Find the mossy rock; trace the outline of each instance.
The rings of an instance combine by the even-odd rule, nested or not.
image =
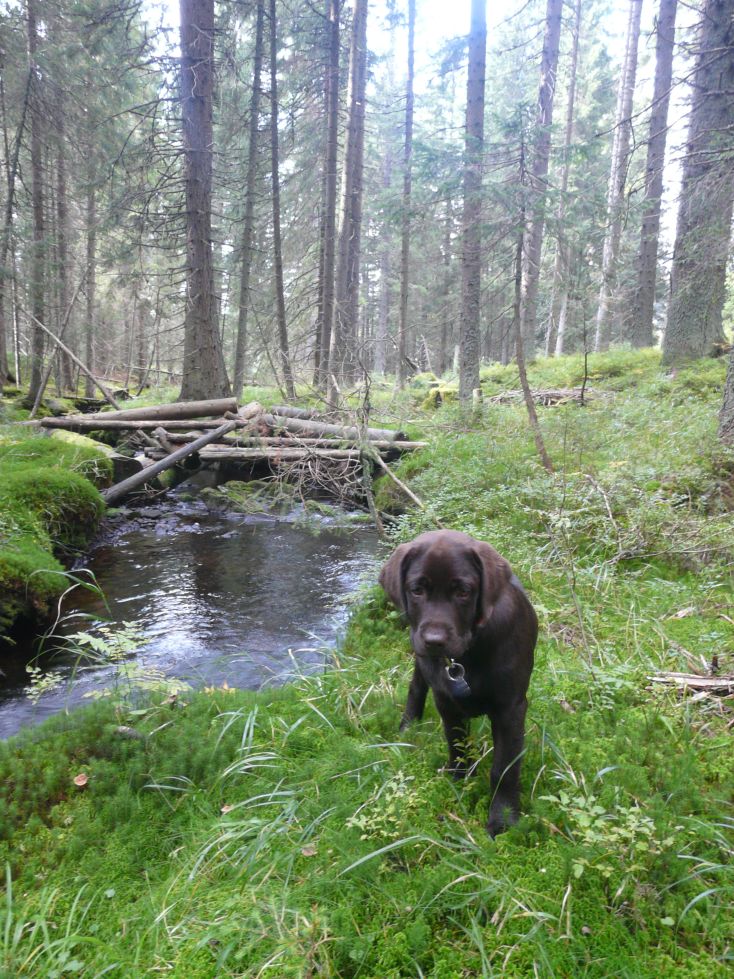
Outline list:
[[[305,501],[304,508],[307,514],[328,517],[332,517],[337,518],[340,514],[338,508],[334,506],[315,499],[309,499]]]
[[[445,403],[455,402],[458,397],[458,389],[456,386],[444,385],[440,385],[432,388],[424,399],[421,404],[421,409],[428,411],[435,410]]]
[[[249,482],[231,480],[215,488],[204,488],[199,495],[209,508],[213,510],[239,512],[249,514],[273,514],[282,515],[290,512],[296,504],[296,495],[294,490],[286,484],[275,481],[254,480]]]
[[[358,511],[346,511],[336,506],[317,500],[309,499],[304,502],[303,514],[296,519],[296,524],[316,533],[323,529],[349,529],[355,527],[368,525],[372,523],[372,519],[369,513]]]

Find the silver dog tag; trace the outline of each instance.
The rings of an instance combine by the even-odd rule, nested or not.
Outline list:
[[[463,699],[471,695],[471,690],[465,678],[465,670],[463,665],[452,659],[445,667],[450,683],[452,696],[457,699]]]

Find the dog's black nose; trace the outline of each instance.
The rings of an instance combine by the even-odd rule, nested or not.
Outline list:
[[[448,631],[443,625],[430,623],[421,628],[421,637],[426,647],[433,649],[441,648],[446,646],[450,638]]]

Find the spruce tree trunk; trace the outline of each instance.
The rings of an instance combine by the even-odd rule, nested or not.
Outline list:
[[[214,0],[180,0],[181,26],[181,67],[179,80],[181,108],[187,241],[183,373],[180,400],[199,400],[230,395],[230,387],[226,374],[218,325],[212,253],[211,208],[213,145],[214,31]]]
[[[31,187],[33,222],[33,243],[30,275],[31,311],[34,319],[31,336],[30,379],[28,402],[32,404],[40,387],[43,373],[44,334],[38,323],[44,323],[45,257],[45,233],[43,187],[43,107],[41,97],[41,76],[37,63],[38,34],[37,27],[37,0],[28,0],[27,19],[29,67],[31,73],[30,114],[31,137],[30,144]]]
[[[340,22],[341,0],[328,0],[328,62],[326,78],[326,131],[324,161],[324,185],[321,227],[321,251],[322,255],[319,335],[320,340],[316,367],[320,389],[327,390],[330,373],[330,353],[334,314],[336,227],[338,134],[340,42]]]
[[[278,127],[277,54],[277,29],[276,0],[270,0],[269,10],[270,18],[270,73],[271,121],[270,125],[271,145],[271,169],[273,221],[273,249],[276,301],[276,313],[278,328],[279,352],[287,396],[295,401],[295,390],[290,358],[285,306],[280,209],[279,150]]]
[[[631,120],[636,74],[642,0],[630,0],[630,8],[626,35],[625,52],[618,92],[609,183],[607,197],[607,231],[604,242],[602,264],[602,278],[598,304],[594,350],[599,351],[606,350],[609,346],[617,280],[617,266],[622,226],[625,182],[628,168],[632,124]]]
[[[719,417],[719,426],[718,433],[721,440],[728,443],[734,443],[734,346],[729,357],[728,367],[723,401]]]
[[[535,351],[537,320],[537,300],[546,203],[546,191],[550,152],[552,118],[560,37],[563,0],[547,0],[544,40],[542,53],[536,124],[537,132],[529,186],[530,196],[530,213],[524,236],[523,253],[523,274],[520,317],[524,354],[527,359],[532,359]]]
[[[386,372],[390,309],[390,286],[392,243],[391,223],[383,213],[380,235],[379,262],[380,276],[380,288],[378,304],[378,312],[374,352],[374,372],[382,375]],[[393,163],[393,128],[389,125],[384,140],[384,153],[381,170],[381,186],[385,200],[389,200],[392,183]],[[394,89],[395,39],[396,20],[392,16],[389,21],[390,39],[390,46],[387,58],[387,91],[392,93]]]
[[[97,234],[96,195],[93,166],[89,165],[87,177],[88,182],[86,208],[86,259],[87,263],[86,278],[85,352],[85,363],[89,372],[93,374],[95,370],[94,344],[96,293],[96,238]],[[89,375],[85,375],[85,384],[84,389],[85,397],[90,398],[94,397],[95,389],[92,379]],[[90,151],[90,163],[93,156]]]
[[[408,309],[410,265],[411,211],[412,181],[413,117],[414,113],[414,50],[415,28],[415,0],[408,0],[408,48],[404,144],[401,228],[400,301],[398,331],[398,360],[396,374],[397,385],[401,390],[404,386],[407,375]]]
[[[556,356],[560,356],[564,353],[568,319],[568,311],[570,287],[570,281],[573,271],[573,252],[569,246],[566,251],[567,266],[566,269],[566,279],[561,291],[561,300],[558,314],[557,333],[553,352]]]
[[[661,0],[656,26],[656,62],[653,105],[650,122],[645,178],[645,194],[638,259],[638,279],[630,335],[632,345],[639,348],[653,346],[653,324],[661,202],[663,190],[663,172],[667,132],[667,122],[672,72],[677,0]]]
[[[264,28],[264,0],[257,0],[256,11],[256,22],[252,88],[250,100],[250,107],[248,158],[245,183],[245,204],[244,223],[241,244],[241,269],[233,386],[233,396],[239,400],[244,383],[247,360],[247,324],[250,301],[250,280],[254,251],[253,247],[255,190],[257,173],[259,118]]]
[[[59,291],[59,324],[65,324],[64,332],[68,346],[73,349],[74,345],[73,309],[67,316],[69,301],[69,281],[71,272],[68,243],[70,236],[70,229],[67,186],[66,141],[65,118],[66,106],[65,95],[61,87],[58,91],[56,111],[57,151],[57,182],[56,199],[58,270],[57,274]],[[60,350],[58,357],[63,388],[68,391],[72,390],[73,378],[72,361]],[[64,338],[60,332],[59,337]]]
[[[336,278],[336,297],[331,356],[331,368],[337,377],[347,379],[354,377],[357,362],[356,333],[359,284],[363,182],[364,134],[367,50],[366,46],[367,0],[355,0],[350,51],[349,110],[342,188],[342,213],[339,231]]]
[[[5,350],[4,354],[0,351],[0,395],[8,374],[5,308],[6,283],[15,283],[14,262],[8,262],[11,242],[15,204],[15,188],[18,171],[19,156],[29,103],[33,73],[30,67],[17,132],[11,153],[7,124],[7,115],[3,80],[0,76],[0,108],[2,112],[3,145],[5,162],[6,194],[2,235],[0,239],[0,344]],[[2,52],[0,50],[0,69],[4,68]],[[16,367],[16,384],[20,383]],[[17,346],[14,342],[17,363]],[[11,312],[11,322],[15,321]]]
[[[469,41],[463,191],[462,244],[462,305],[460,347],[459,395],[461,403],[468,405],[471,401],[474,389],[479,387],[480,312],[481,306],[481,252],[482,170],[484,139],[484,116],[487,31],[486,22],[486,0],[472,0]]]
[[[451,298],[452,270],[451,266],[452,252],[453,210],[450,196],[446,202],[446,208],[442,259],[443,263],[443,280],[441,297],[438,369],[439,376],[445,374],[449,367],[449,340],[451,324]]]
[[[707,354],[714,343],[722,339],[722,310],[725,296],[726,268],[730,242],[734,188],[734,0],[706,0],[699,25],[697,61],[693,81],[693,94],[678,213],[672,275],[672,285],[663,350],[663,362],[670,365]]]
[[[568,234],[565,228],[565,217],[570,169],[571,148],[574,131],[574,118],[579,45],[582,5],[582,0],[576,0],[566,113],[560,195],[556,216],[558,239],[554,264],[551,312],[546,339],[546,356],[554,356],[560,334],[559,327],[562,312],[567,306],[569,283],[571,247]],[[561,339],[561,348],[558,354],[563,352],[563,339]]]

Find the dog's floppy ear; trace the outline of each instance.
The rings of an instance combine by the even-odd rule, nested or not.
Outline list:
[[[413,547],[412,543],[405,543],[397,547],[381,570],[379,577],[379,583],[382,587],[393,604],[402,612],[407,612],[404,588],[404,575]]]
[[[475,558],[479,565],[481,580],[477,611],[477,627],[484,626],[490,619],[499,598],[503,591],[509,584],[512,573],[509,563],[493,548],[489,544],[477,541],[473,548]]]

